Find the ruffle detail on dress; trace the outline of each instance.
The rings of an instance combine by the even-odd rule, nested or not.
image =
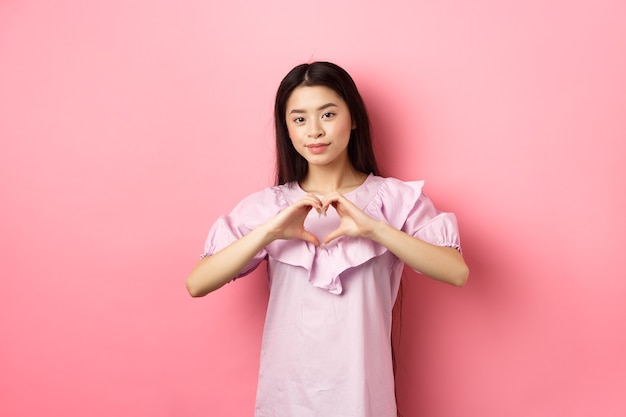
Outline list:
[[[388,249],[368,239],[360,238],[342,237],[330,243],[316,248],[311,242],[293,240],[276,241],[267,246],[269,256],[280,262],[306,269],[308,273],[308,281],[312,285],[337,295],[341,294],[343,289],[339,275],[346,270],[360,265],[384,253]]]
[[[402,229],[410,213],[415,209],[422,192],[424,181],[403,182],[394,178],[381,178],[382,184],[372,200],[363,210],[367,214],[377,220],[382,220],[398,230]]]
[[[343,290],[340,275],[348,269],[357,267],[387,252],[387,248],[368,239],[343,236],[325,245],[318,247],[308,242],[299,240],[288,240],[274,241],[266,248],[270,257],[282,263],[307,269],[308,274],[308,281],[312,285],[337,295],[341,294]],[[401,229],[407,218],[418,202],[423,184],[421,181],[411,182],[404,182],[390,178],[385,178],[370,176],[364,185],[353,192],[346,195],[350,200],[372,218],[386,222],[396,229]]]

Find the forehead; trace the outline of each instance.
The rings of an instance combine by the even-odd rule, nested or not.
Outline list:
[[[333,89],[323,86],[300,86],[293,90],[286,104],[286,111],[288,112],[294,109],[299,109],[303,110],[316,109],[329,103],[332,103],[339,106],[346,106],[344,101]]]

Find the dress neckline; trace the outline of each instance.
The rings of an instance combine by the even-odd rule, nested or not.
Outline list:
[[[370,181],[374,176],[372,173],[369,173],[363,182],[351,191],[341,194],[344,196],[349,196],[359,191],[365,187]],[[304,194],[308,194],[300,185],[298,181],[294,181],[295,188],[301,193]],[[323,195],[315,193],[312,193],[315,195],[319,197],[323,197]]]

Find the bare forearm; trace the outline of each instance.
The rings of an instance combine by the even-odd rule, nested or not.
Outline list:
[[[384,246],[393,253],[407,265],[425,275],[437,280],[457,286],[464,285],[469,274],[469,270],[461,254],[455,248],[437,246],[418,239],[392,227],[384,222],[378,222],[368,238]]]
[[[230,281],[239,274],[252,258],[272,240],[269,236],[264,227],[258,227],[250,233],[218,252],[199,261],[186,279],[186,286],[191,296],[196,297],[201,297],[221,287]]]
[[[295,203],[280,212],[265,223],[258,226],[249,233],[222,250],[201,260],[191,272],[186,281],[187,288],[190,294],[195,297],[203,296],[221,287],[238,275],[249,262],[267,245],[277,239],[301,239],[319,245],[317,237],[304,229],[304,220],[312,208],[321,209],[321,203],[317,197],[311,194],[307,194]]]

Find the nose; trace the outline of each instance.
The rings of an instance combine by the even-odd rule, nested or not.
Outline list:
[[[308,134],[309,138],[317,139],[323,136],[324,135],[324,131],[320,125],[316,123],[312,124],[311,125]]]

